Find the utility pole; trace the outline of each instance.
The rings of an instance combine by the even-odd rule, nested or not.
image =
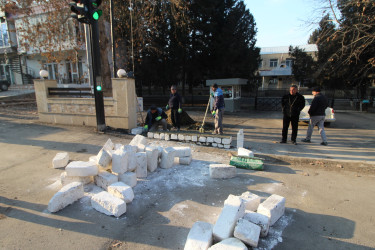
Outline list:
[[[110,0],[110,19],[111,35],[111,39],[112,57],[112,61],[113,65],[112,70],[112,77],[115,78],[116,76],[116,69],[117,71],[116,64],[116,54],[114,42],[115,42],[114,35],[113,25],[114,5],[114,1],[112,0]]]
[[[91,58],[90,82],[92,81],[93,85],[95,101],[97,128],[98,131],[104,131],[106,128],[104,110],[104,104],[102,88],[101,70],[100,63],[99,31],[98,24],[98,20],[102,14],[102,10],[98,9],[102,2],[102,0],[74,0],[69,3],[71,11],[71,17],[77,20],[82,23],[85,23],[86,41],[86,45],[88,49],[87,53],[88,62],[90,62],[90,56]],[[88,38],[87,32],[90,34]]]
[[[100,59],[99,36],[98,21],[94,20],[96,21],[92,21],[91,28],[91,40],[92,44],[91,48],[92,60],[93,82],[94,87],[95,105],[96,110],[97,130],[100,131],[104,131],[106,128],[104,110],[104,104],[102,88],[102,81],[101,74]]]

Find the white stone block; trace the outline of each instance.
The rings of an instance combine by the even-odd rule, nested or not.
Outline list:
[[[222,143],[222,139],[218,137],[214,137],[213,139],[215,143],[220,144]]]
[[[198,136],[194,135],[193,135],[191,140],[193,141],[191,142],[197,142],[198,140]]]
[[[206,142],[207,138],[203,136],[200,136],[199,138],[199,142],[204,143]]]
[[[218,147],[218,144],[216,143],[212,143],[212,147]]]
[[[185,244],[184,250],[205,250],[209,248],[212,244],[213,240],[212,229],[213,231],[213,225],[209,223],[200,221],[196,221],[190,230]]]
[[[152,132],[148,132],[147,135],[147,137],[151,139],[154,138],[154,133]]]
[[[177,140],[178,138],[177,134],[171,134],[170,137],[171,140]]]
[[[136,135],[144,133],[143,132],[143,127],[139,127],[131,129],[131,134]]]
[[[270,219],[270,226],[271,226],[284,214],[285,210],[285,201],[286,201],[284,197],[274,194],[269,197],[262,203],[259,206],[257,210],[258,213],[268,216]]]
[[[154,139],[160,139],[160,134],[158,133],[154,133]]]
[[[161,140],[165,140],[165,135],[166,134],[162,133],[161,132],[159,140],[160,139]]]
[[[268,216],[251,211],[247,210],[246,209],[243,219],[248,220],[248,221],[257,225],[260,226],[261,229],[260,234],[261,237],[266,237],[268,233],[269,229],[269,224],[270,220]]]
[[[69,161],[69,154],[66,152],[59,152],[61,153],[57,153],[55,157],[53,158],[52,163],[53,168],[65,168]]]
[[[218,148],[224,148],[224,145],[222,144],[218,144],[218,146],[217,144]]]
[[[97,156],[97,163],[100,167],[105,168],[106,168],[110,167],[111,159],[112,161],[111,151],[108,150],[103,147],[99,152]]]
[[[147,170],[151,172],[154,172],[156,169],[158,165],[159,153],[159,152],[158,148],[152,147],[146,147],[147,161]]]
[[[231,237],[231,238],[226,239],[218,243],[217,243],[209,248],[207,249],[210,250],[248,250],[247,246],[240,240],[236,238]]]
[[[124,148],[122,147],[118,149],[112,154],[112,172],[119,174],[125,173],[126,172],[128,168],[129,162],[128,158],[131,153],[124,151]]]
[[[100,171],[98,175],[94,177],[95,183],[98,186],[104,189],[105,190],[107,190],[108,186],[114,183],[118,182],[118,176],[110,173],[106,171]]]
[[[242,147],[243,149],[244,145],[244,136],[243,129],[240,129],[238,133],[237,134],[237,148],[241,148]]]
[[[60,176],[60,181],[62,185],[63,186],[64,186],[73,182],[80,182],[84,185],[89,183],[93,181],[93,177],[91,176],[82,176],[84,177],[76,176],[69,176],[68,177],[67,172],[62,172]]]
[[[103,147],[105,150],[110,151],[114,149],[114,145],[110,138],[106,141],[106,142]]]
[[[209,143],[213,143],[214,142],[214,138],[212,137],[207,137],[207,140],[205,140]]]
[[[118,182],[114,183],[109,186],[108,187],[108,193],[112,194],[114,196],[119,198],[123,200],[127,203],[131,203],[134,198],[134,193],[132,187],[129,186],[122,182]]]
[[[122,182],[127,185],[131,187],[132,187],[136,186],[137,182],[137,180],[136,173],[132,172],[126,172],[126,173],[118,175],[119,181]]]
[[[80,177],[87,176],[94,176],[98,174],[98,167],[95,162],[87,161],[89,162],[77,161],[72,161],[74,162],[70,162],[65,169],[65,172],[66,170],[68,176],[82,176]]]
[[[169,141],[170,139],[170,135],[166,133],[165,136],[165,141]]]
[[[261,229],[260,226],[254,224],[244,219],[239,219],[234,231],[234,236],[244,242],[253,247],[257,247],[258,245],[259,238]]]
[[[185,141],[189,142],[190,140],[191,142],[192,137],[189,135],[185,135]]]
[[[56,212],[60,210],[73,203],[84,196],[84,192],[83,185],[81,182],[73,182],[69,184],[68,184],[60,189],[51,199],[49,202],[48,206],[48,210],[51,212]]]
[[[184,141],[185,140],[185,136],[182,134],[178,134],[178,140],[180,141]]]
[[[147,153],[145,152],[139,152],[137,153],[136,154],[136,166],[137,164],[136,171],[136,176],[139,178],[143,178],[147,177]]]
[[[129,145],[134,146],[138,146],[139,144],[146,145],[147,143],[147,138],[141,135],[136,135],[129,144]]]
[[[176,153],[175,157],[186,157],[191,156],[191,148],[189,147],[172,147],[175,149]]]
[[[185,157],[179,157],[179,164],[184,165],[190,165],[190,164],[192,160],[192,156],[189,156]]]
[[[174,160],[176,154],[176,150],[172,147],[166,147],[168,148],[164,148],[162,151],[160,166],[160,167],[165,169],[167,168],[171,168],[173,166]]]
[[[247,192],[245,192],[240,196],[243,201],[244,201],[245,205],[245,209],[251,211],[256,211],[260,203],[261,198],[257,195],[249,192],[248,190]]]
[[[236,176],[236,167],[234,166],[229,165],[225,164],[210,164],[209,169],[210,177],[213,178],[232,178]]]
[[[243,148],[238,148],[238,156],[253,157],[254,157],[254,153],[250,150]]]
[[[226,149],[230,149],[231,145],[229,145],[225,144],[224,147]]]
[[[126,204],[123,200],[112,195],[105,191],[103,191],[99,193],[94,195],[91,199],[91,203],[92,207],[98,211],[107,215],[112,215],[116,217],[119,217],[126,212]]]
[[[229,146],[232,142],[232,137],[228,137],[230,138],[222,138],[222,142],[221,143],[225,145],[228,145],[229,143]]]
[[[124,150],[128,153],[128,170],[126,171],[134,171],[136,168],[137,167],[136,162],[136,157],[135,155],[137,152],[138,147],[134,146],[126,145]]]
[[[232,195],[228,197],[222,210],[213,228],[213,234],[216,241],[220,241],[234,236],[233,235],[234,229],[239,218],[242,218],[245,212],[245,206],[242,200],[237,196]]]

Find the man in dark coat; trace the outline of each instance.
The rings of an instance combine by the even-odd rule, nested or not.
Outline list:
[[[174,129],[180,130],[180,115],[182,112],[181,106],[182,106],[181,96],[177,93],[177,88],[174,84],[172,87],[171,85],[171,92],[170,97],[168,103],[166,107],[166,110],[171,109],[171,118]]]
[[[212,114],[215,120],[215,128],[212,134],[223,134],[223,118],[225,106],[224,98],[222,89],[217,87],[219,86],[215,83],[216,84],[213,84],[211,88],[213,93],[211,93],[211,95],[214,99]]]
[[[291,139],[292,143],[296,145],[296,140],[298,131],[298,127],[299,117],[301,111],[305,106],[305,99],[302,95],[298,93],[298,88],[296,85],[292,85],[289,90],[289,94],[282,96],[282,100],[283,122],[282,139],[280,143],[287,143],[287,136],[290,123],[292,127],[292,132]]]
[[[327,139],[324,128],[325,112],[325,111],[328,106],[328,99],[322,94],[319,92],[321,91],[319,87],[315,87],[312,91],[314,98],[311,104],[310,108],[308,112],[310,116],[310,119],[308,128],[306,138],[301,141],[306,142],[311,142],[311,137],[315,126],[318,126],[319,131],[322,140],[321,145],[326,146],[328,145],[327,140]]]
[[[163,131],[167,131],[167,122],[166,120],[168,116],[166,114],[162,109],[155,106],[156,105],[151,105],[150,109],[147,112],[147,114],[144,127],[144,131],[146,132],[151,131],[149,132],[157,131],[160,124],[162,126],[163,130]]]

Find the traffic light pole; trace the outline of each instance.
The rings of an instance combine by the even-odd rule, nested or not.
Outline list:
[[[90,26],[91,50],[92,66],[93,82],[95,101],[97,128],[98,131],[104,131],[106,128],[104,110],[104,105],[103,94],[102,90],[98,91],[97,86],[102,86],[100,72],[101,72],[100,61],[100,57],[99,36],[98,21],[92,21]]]

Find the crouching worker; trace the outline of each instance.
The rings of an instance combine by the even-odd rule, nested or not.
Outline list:
[[[155,106],[156,105],[151,105],[150,109],[147,112],[146,120],[145,122],[144,131],[146,132],[151,131],[149,132],[157,131],[160,124],[162,126],[163,130],[163,131],[167,131],[167,122],[166,120],[168,116],[166,114],[162,109]]]

